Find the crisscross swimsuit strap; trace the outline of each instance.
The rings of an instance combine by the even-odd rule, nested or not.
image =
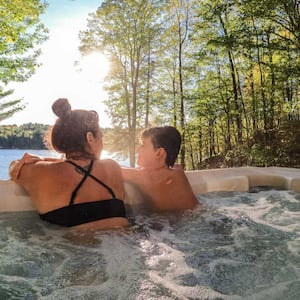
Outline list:
[[[92,160],[87,169],[84,168],[72,162],[67,160],[67,162],[75,166],[76,170],[81,173],[83,177],[73,191],[70,198],[69,205],[41,214],[40,213],[40,218],[51,223],[63,226],[69,227],[78,225],[99,220],[110,218],[119,217],[126,218],[126,213],[124,204],[122,200],[116,198],[115,194],[112,189],[99,179],[94,176],[90,173],[92,169],[94,161]],[[90,177],[105,188],[111,194],[112,198],[110,199],[95,201],[79,203],[74,203],[77,193],[80,188],[87,178]]]
[[[111,188],[102,181],[90,173],[92,169],[94,161],[95,160],[91,160],[91,162],[89,165],[87,170],[84,168],[71,161],[67,160],[66,161],[66,162],[72,164],[78,170],[84,174],[83,178],[82,179],[72,193],[69,205],[70,205],[74,204],[74,200],[76,196],[78,191],[84,182],[87,178],[88,177],[90,177],[98,183],[102,185],[103,187],[107,189],[110,194],[111,194],[113,199],[117,198],[116,197],[115,194]]]

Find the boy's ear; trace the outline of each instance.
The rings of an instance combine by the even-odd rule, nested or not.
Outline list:
[[[162,158],[165,160],[167,154],[164,148],[158,148],[157,151],[157,157]]]

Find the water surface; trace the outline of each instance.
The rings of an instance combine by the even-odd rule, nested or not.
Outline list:
[[[91,234],[76,233],[41,221],[35,212],[0,213],[0,299],[157,299],[246,299],[265,300],[300,299],[300,194],[288,191],[263,190],[248,193],[233,192],[213,193],[199,196],[199,200],[205,204],[206,211],[195,210],[179,215],[140,215],[131,219],[132,226],[129,230],[119,231],[101,231]]]

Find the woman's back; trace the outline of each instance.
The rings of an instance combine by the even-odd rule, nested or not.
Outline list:
[[[91,202],[97,202],[105,200],[110,200],[114,198],[123,201],[125,195],[122,177],[119,165],[112,160],[97,160],[93,161],[93,165],[89,175],[84,179],[84,169],[85,171],[91,162],[87,160],[75,160],[70,162],[76,163],[77,167],[65,161],[54,162],[41,161],[35,164],[30,164],[23,166],[21,176],[16,182],[24,186],[30,195],[40,215],[69,206],[72,198],[72,193],[78,188],[74,197],[72,205],[75,206],[79,204]],[[105,219],[83,225],[80,227],[106,227],[106,225],[123,226],[127,224],[127,219],[120,217],[114,217],[113,220]],[[91,175],[101,181],[104,185],[94,180]],[[35,178],[38,180],[27,180],[27,178]],[[84,180],[79,188],[80,181]],[[112,196],[110,189],[114,192]],[[85,204],[86,208],[90,205]]]

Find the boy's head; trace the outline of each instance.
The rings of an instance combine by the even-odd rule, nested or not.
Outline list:
[[[166,163],[168,167],[172,167],[175,163],[180,149],[181,143],[181,136],[179,132],[175,127],[171,126],[165,126],[161,127],[153,127],[146,129],[142,132],[142,138],[150,138],[153,145],[154,149],[163,148],[166,152],[166,159],[165,163]]]

